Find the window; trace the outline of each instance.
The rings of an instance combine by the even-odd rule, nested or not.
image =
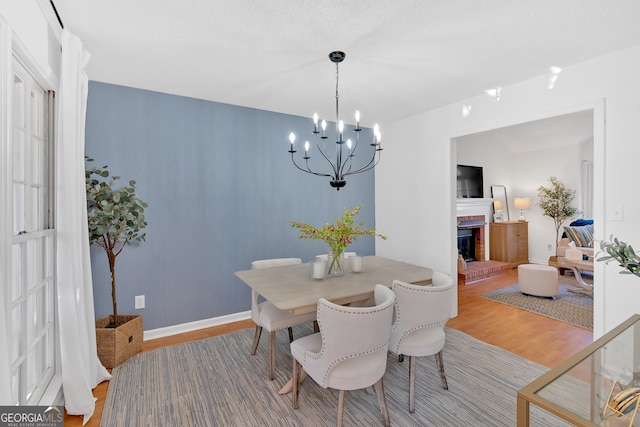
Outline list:
[[[9,341],[10,348],[12,403],[21,405],[38,404],[56,370],[55,320],[55,241],[52,213],[52,156],[50,116],[53,94],[43,89],[17,58],[13,58],[12,64],[11,117],[9,168],[8,174],[11,178],[11,215],[12,231],[9,254],[9,275],[10,283],[5,293],[10,334]]]

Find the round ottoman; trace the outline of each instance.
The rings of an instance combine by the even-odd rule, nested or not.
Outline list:
[[[523,264],[518,266],[518,279],[519,289],[523,294],[546,297],[556,297],[559,293],[558,276],[558,272],[557,268],[545,265],[533,264]]]

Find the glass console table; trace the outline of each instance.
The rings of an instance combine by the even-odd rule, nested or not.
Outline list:
[[[517,427],[530,427],[530,404],[533,404],[577,426],[640,426],[640,414],[633,419],[634,413],[638,406],[634,404],[629,406],[624,415],[610,410],[608,404],[619,391],[633,387],[640,387],[640,315],[636,314],[570,358],[521,389],[517,397]]]

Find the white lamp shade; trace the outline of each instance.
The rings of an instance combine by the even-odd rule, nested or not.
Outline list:
[[[530,208],[531,203],[529,198],[515,198],[514,201],[514,207],[517,209],[522,210],[526,210]]]
[[[497,212],[502,210],[503,209],[502,202],[500,200],[496,200],[492,203],[494,203],[494,210]]]

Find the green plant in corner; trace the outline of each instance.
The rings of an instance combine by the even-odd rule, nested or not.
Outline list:
[[[597,258],[597,261],[603,261],[607,263],[615,259],[623,269],[620,273],[623,274],[632,274],[640,277],[640,257],[635,252],[631,245],[610,236],[611,241],[600,241],[600,249],[608,254]]]
[[[309,239],[322,240],[328,244],[331,250],[332,258],[329,268],[329,274],[336,268],[341,268],[339,264],[340,256],[348,245],[354,242],[358,237],[366,235],[373,236],[378,236],[384,240],[388,237],[376,233],[376,229],[361,229],[363,222],[355,223],[354,217],[358,214],[361,207],[359,206],[355,208],[344,207],[345,214],[340,218],[335,218],[335,224],[327,224],[320,228],[314,227],[308,224],[295,221],[291,221],[291,226],[300,230],[300,239]]]
[[[145,234],[140,231],[147,226],[144,215],[144,210],[148,205],[137,196],[136,192],[135,181],[131,180],[128,185],[115,189],[115,184],[121,178],[117,176],[110,176],[107,165],[100,168],[96,167],[87,167],[85,173],[89,238],[90,244],[96,244],[105,250],[108,258],[111,280],[114,327],[118,327],[118,321],[115,274],[115,265],[116,257],[121,253],[125,246],[135,241],[145,241]],[[85,156],[86,162],[93,162],[91,158]]]
[[[550,177],[548,181],[551,183],[550,187],[539,186],[537,190],[539,198],[538,205],[542,210],[544,216],[548,216],[553,219],[556,232],[556,250],[558,245],[559,235],[559,231],[564,221],[576,215],[577,209],[572,206],[575,196],[575,190],[568,189],[562,182],[555,177]]]

